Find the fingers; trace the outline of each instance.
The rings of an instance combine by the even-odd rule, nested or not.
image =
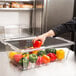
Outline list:
[[[44,44],[44,40],[42,40],[42,46]]]
[[[42,45],[44,43],[44,39],[41,37],[36,37],[33,41],[33,43],[36,43],[34,42],[38,40],[42,41]]]
[[[41,40],[42,42],[42,39],[38,37],[36,37],[33,41],[34,44],[36,42],[34,41]]]
[[[37,36],[37,37],[33,39],[33,43],[35,43],[35,41],[40,40],[42,41],[42,46],[44,44],[46,37],[45,35],[39,35],[41,36]]]
[[[35,42],[38,38],[37,37],[33,39],[32,42],[35,43]]]

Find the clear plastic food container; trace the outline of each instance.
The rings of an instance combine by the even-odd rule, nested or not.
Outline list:
[[[52,38],[51,37],[47,38],[44,44],[45,45],[40,46],[42,47],[37,48],[33,47],[33,45],[32,40],[36,37],[30,37],[28,38],[21,38],[17,39],[19,38],[10,39],[6,40],[5,38],[5,40],[1,39],[0,40],[4,45],[6,45],[7,52],[8,52],[9,61],[12,65],[13,64],[21,70],[26,70],[34,68],[40,67],[44,65],[48,65],[50,63],[58,61],[66,60],[68,56],[69,52],[69,50],[59,49],[57,48],[67,47],[74,44],[74,42],[67,40],[63,38],[58,37]]]

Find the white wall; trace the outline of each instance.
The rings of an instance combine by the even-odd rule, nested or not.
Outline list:
[[[11,11],[7,12],[9,11],[2,11],[4,12],[0,11],[0,26],[1,26],[5,25],[3,26],[10,25],[15,25],[13,24],[17,25],[15,24],[20,25],[25,25],[23,24],[27,25],[24,27],[29,28],[30,18],[30,12],[28,11],[25,12],[23,11],[9,12]]]

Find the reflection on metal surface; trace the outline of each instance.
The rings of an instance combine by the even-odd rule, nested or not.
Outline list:
[[[17,25],[8,25],[6,26],[0,26],[0,38],[6,39],[13,38],[17,38],[26,37],[30,37],[31,35],[29,28],[24,27],[27,25],[23,26],[25,25],[22,26],[21,24],[21,26]]]

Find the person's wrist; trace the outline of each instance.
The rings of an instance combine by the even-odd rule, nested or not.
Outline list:
[[[47,33],[43,34],[47,39],[47,37],[51,37],[55,36],[55,32],[52,30],[48,31]]]
[[[43,36],[43,37],[47,38],[48,37],[48,33],[44,33]]]
[[[55,33],[52,29],[49,33],[51,34],[49,34],[50,36],[51,37],[55,36]]]

